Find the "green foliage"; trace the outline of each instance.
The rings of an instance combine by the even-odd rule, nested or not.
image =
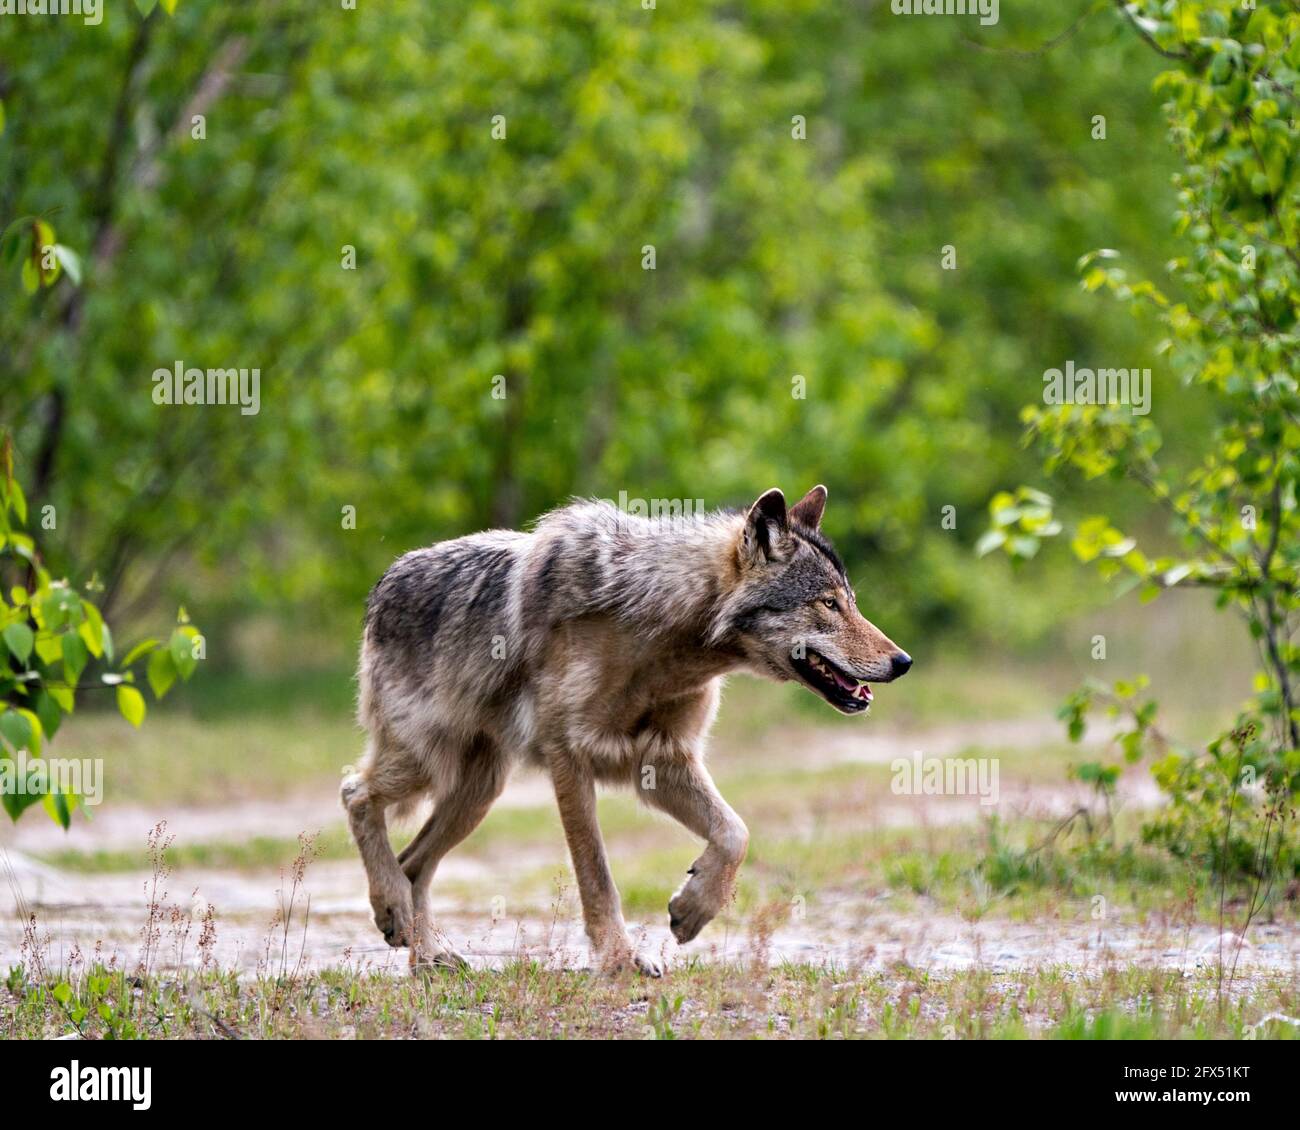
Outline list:
[[[1154,767],[1155,778],[1173,803],[1145,829],[1150,840],[1223,873],[1260,876],[1295,872],[1297,853],[1293,806],[1300,789],[1300,652],[1294,641],[1300,598],[1300,513],[1296,508],[1300,458],[1300,397],[1294,373],[1300,357],[1300,260],[1296,206],[1300,196],[1300,132],[1295,113],[1300,94],[1300,14],[1281,5],[1207,3],[1150,2],[1128,6],[1128,16],[1141,36],[1179,64],[1156,79],[1185,169],[1177,177],[1176,231],[1187,249],[1168,266],[1180,294],[1174,298],[1150,281],[1133,281],[1113,250],[1094,252],[1080,261],[1085,291],[1107,290],[1139,312],[1152,312],[1166,335],[1160,347],[1184,385],[1163,391],[1165,405],[1199,390],[1210,396],[1216,420],[1189,469],[1173,471],[1159,459],[1163,437],[1154,422],[1122,405],[1066,404],[1024,410],[1028,438],[1039,443],[1048,473],[1130,481],[1165,515],[1182,548],[1177,554],[1149,554],[1102,516],[1080,521],[1070,542],[1077,558],[1150,599],[1171,588],[1206,585],[1217,592],[1219,607],[1236,609],[1259,644],[1263,665],[1255,696],[1232,729],[1200,750],[1168,752]],[[1120,685],[1107,698],[1114,713],[1125,712],[1136,724],[1120,738],[1128,761],[1136,761],[1144,749],[1170,744],[1153,726],[1155,704],[1136,705],[1137,686]],[[1072,698],[1063,711],[1075,739],[1100,692],[1093,687]],[[996,542],[1014,557],[1033,556],[1007,538]],[[1004,524],[995,498],[993,536]],[[1243,768],[1260,787],[1243,789]]]
[[[1021,486],[1014,493],[1002,492],[994,496],[989,505],[993,525],[976,543],[976,553],[982,556],[1001,548],[1016,562],[1036,556],[1042,538],[1055,536],[1063,528],[1052,516],[1053,499],[1042,492]]]
[[[86,37],[43,28],[0,26],[8,120],[0,142],[0,199],[8,215],[56,216],[59,240],[82,255],[83,285],[62,274],[26,297],[15,267],[4,268],[13,299],[0,305],[0,417],[12,420],[34,497],[79,512],[44,545],[57,568],[120,558],[103,595],[109,612],[147,600],[162,562],[166,597],[225,604],[234,615],[274,603],[354,622],[363,593],[398,551],[492,525],[518,525],[572,495],[703,498],[708,506],[742,503],[767,485],[829,484],[828,528],[850,561],[876,562],[869,613],[899,637],[952,625],[1004,638],[1051,627],[1050,603],[1009,599],[1009,580],[966,564],[992,484],[1027,476],[1032,462],[1013,442],[1026,379],[1085,337],[1107,351],[1132,352],[1147,331],[1075,291],[1071,263],[1102,233],[1155,265],[1166,175],[1147,88],[1157,64],[1101,17],[1056,51],[1008,55],[1056,36],[1062,16],[1048,6],[1009,7],[973,50],[961,21],[896,19],[885,5],[694,0],[661,10],[549,0],[370,3],[357,12],[295,0],[274,9],[194,0],[142,20],[130,7]],[[262,369],[261,414],[153,405],[149,374],[176,362]],[[1108,140],[1090,138],[1091,115],[1108,117]],[[356,530],[341,529],[341,507],[356,507]],[[957,270],[940,267],[944,246],[956,247]],[[939,527],[942,507],[955,507],[956,528]],[[207,136],[192,136],[197,98]]]
[[[1113,741],[1121,748],[1126,762],[1134,763],[1140,759],[1144,747],[1150,744],[1168,744],[1168,740],[1155,726],[1158,703],[1140,697],[1150,681],[1146,676],[1142,675],[1131,681],[1121,680],[1108,687],[1096,680],[1091,680],[1069,697],[1058,712],[1058,716],[1066,725],[1071,742],[1079,742],[1085,734],[1088,716],[1099,707],[1104,707],[1110,718],[1120,724]],[[1099,768],[1090,778],[1100,784],[1109,779]]]
[[[42,562],[33,538],[23,530],[27,520],[27,499],[14,473],[11,439],[0,439],[0,803],[15,822],[27,808],[41,802],[49,815],[66,829],[81,799],[52,774],[42,752],[76,705],[78,693],[114,688],[119,712],[137,728],[145,719],[146,701],[136,686],[137,671],[148,656],[149,682],[160,699],[178,675],[187,680],[195,670],[204,642],[183,611],[166,645],[152,639],[135,646],[117,663],[113,636],[98,607],[63,579],[54,580]],[[81,682],[92,661],[99,678]]]
[[[1169,805],[1147,822],[1143,829],[1144,841],[1166,848],[1171,854],[1217,874],[1241,875],[1264,882],[1300,875],[1300,855],[1294,831],[1295,782],[1300,775],[1300,755],[1294,750],[1280,752],[1262,735],[1255,722],[1247,720],[1234,730],[1211,741],[1205,754],[1193,758],[1172,753],[1153,764],[1152,771],[1157,782],[1170,799]]]
[[[79,286],[82,280],[81,258],[70,248],[56,241],[54,229],[46,220],[33,216],[26,216],[14,221],[0,233],[0,263],[15,267],[18,271],[24,292],[31,295],[41,288],[52,288],[65,270],[72,285]]]

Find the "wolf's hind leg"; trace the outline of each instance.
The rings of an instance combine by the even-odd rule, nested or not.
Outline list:
[[[652,760],[653,774],[642,774],[637,792],[644,802],[671,815],[688,829],[708,842],[704,851],[689,870],[687,879],[669,902],[670,927],[677,941],[683,944],[693,939],[720,911],[732,894],[737,873],[748,849],[748,831],[744,823],[721,796],[704,765],[692,758]]]
[[[399,947],[410,944],[413,933],[413,908],[411,887],[392,850],[387,833],[386,812],[388,805],[401,798],[389,798],[375,791],[371,764],[361,771],[347,778],[341,787],[341,797],[354,838],[358,845],[369,883],[369,896],[377,926],[390,946]]]
[[[445,854],[468,836],[481,822],[503,789],[507,778],[506,763],[490,740],[483,738],[476,741],[465,754],[460,775],[455,784],[437,804],[435,810],[416,836],[398,856],[398,861],[411,886],[414,912],[414,940],[411,947],[412,970],[430,967],[463,967],[468,963],[448,945],[432,922],[428,903],[429,889],[438,865]]]

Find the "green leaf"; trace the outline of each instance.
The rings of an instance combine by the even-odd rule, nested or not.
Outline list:
[[[57,792],[50,792],[43,797],[43,806],[52,819],[66,831],[69,829],[71,821],[71,807],[68,799],[64,794]]]
[[[169,650],[177,671],[182,679],[188,680],[194,672],[198,664],[193,654],[193,643],[198,634],[195,629],[188,627],[175,629],[169,641]]]
[[[67,626],[74,626],[80,623],[84,618],[80,599],[65,586],[60,584],[52,586],[49,591],[37,601],[41,624],[52,632],[56,632]]]
[[[61,725],[63,713],[51,692],[45,689],[41,689],[35,694],[33,702],[33,708],[40,722],[47,739],[52,738]]]
[[[9,484],[10,497],[13,508],[21,525],[27,525],[27,502],[21,486],[17,479],[12,479]]]
[[[1121,735],[1120,742],[1126,762],[1135,763],[1140,759],[1142,750],[1142,735],[1140,731],[1132,731]]]
[[[10,707],[0,713],[0,735],[14,753],[24,749],[34,753],[33,744],[34,731],[28,715],[18,709]]]
[[[103,653],[103,630],[104,626],[101,615],[95,607],[87,602],[82,602],[86,617],[78,628],[78,633],[92,655],[99,659]]]
[[[31,786],[35,784],[35,780],[29,780],[28,786],[24,792],[13,792],[6,790],[0,793],[0,802],[13,821],[17,821],[24,811],[42,800],[43,794],[33,790]]]
[[[153,637],[139,643],[131,649],[121,663],[123,669],[128,668],[142,656],[159,646],[159,641]]]
[[[76,630],[70,630],[62,633],[63,649],[63,665],[65,680],[71,688],[75,688],[89,658],[88,648]]]
[[[148,17],[157,5],[157,0],[134,0],[136,6],[142,16]]]
[[[35,650],[40,661],[48,665],[52,665],[60,660],[62,656],[62,636],[43,635],[36,638]]]
[[[162,699],[176,680],[178,673],[170,651],[160,648],[151,655],[147,669],[147,679],[157,699]]]
[[[30,627],[24,623],[14,623],[7,626],[3,632],[4,641],[12,654],[25,664],[32,652],[35,637]]]
[[[135,687],[124,684],[118,687],[116,692],[118,708],[124,718],[134,726],[139,727],[144,720],[146,709],[144,697]]]

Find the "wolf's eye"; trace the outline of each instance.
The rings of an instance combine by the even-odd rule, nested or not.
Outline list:
[[[821,602],[824,606],[833,611],[837,609],[837,603],[835,599],[831,598],[823,598]]]

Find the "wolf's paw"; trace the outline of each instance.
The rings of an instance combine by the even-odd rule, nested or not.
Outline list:
[[[410,891],[395,894],[370,897],[376,925],[390,946],[396,948],[409,946],[413,937],[414,917]]]
[[[449,948],[432,948],[419,944],[411,949],[410,966],[412,974],[421,974],[462,971],[470,968],[468,961],[460,954]]]
[[[662,978],[664,971],[664,965],[661,960],[651,955],[635,951],[612,965],[605,966],[607,974],[614,976],[620,976],[625,973],[634,971],[642,976],[654,979]]]
[[[608,977],[620,977],[635,972],[643,976],[656,979],[662,977],[664,970],[663,962],[654,956],[636,951],[629,943],[615,947],[611,947],[599,955],[598,962],[601,972]]]
[[[664,964],[660,959],[641,953],[636,953],[633,958],[636,969],[641,975],[651,978],[657,979],[663,976],[664,970]]]
[[[706,883],[700,872],[694,872],[669,902],[670,929],[679,944],[684,944],[694,939],[721,909],[723,898],[714,885]]]

